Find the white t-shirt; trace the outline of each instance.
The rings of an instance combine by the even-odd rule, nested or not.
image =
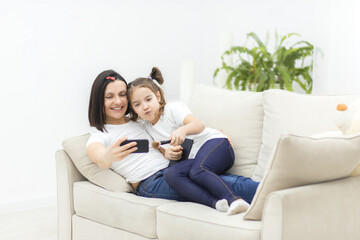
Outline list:
[[[144,125],[146,130],[151,136],[154,140],[158,141],[169,140],[172,132],[183,125],[184,120],[191,112],[184,102],[173,102],[165,104],[164,112],[157,123],[154,126],[151,122],[145,121]],[[194,141],[191,151],[188,158],[194,158],[196,154],[202,145],[207,141],[214,138],[222,138],[226,137],[219,131],[214,129],[209,128],[205,128],[201,133],[194,135],[187,135],[186,138],[193,139]],[[169,146],[164,145],[164,149]]]
[[[131,121],[125,124],[117,125],[104,124],[107,132],[102,132],[93,127],[91,129],[90,133],[91,135],[86,146],[87,148],[91,143],[98,142],[104,144],[105,147],[109,147],[113,142],[122,137],[126,136],[129,140],[134,139],[149,139],[149,153],[134,153],[127,156],[120,161],[112,163],[111,169],[123,176],[129,183],[135,183],[145,179],[158,171],[167,167],[169,162],[159,151],[152,148],[151,143],[153,140],[146,131],[141,123]]]

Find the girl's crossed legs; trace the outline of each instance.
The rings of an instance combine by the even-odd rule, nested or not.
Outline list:
[[[229,214],[233,214],[242,211],[246,211],[256,191],[258,183],[248,178],[229,174],[221,176],[218,175],[225,172],[233,165],[234,159],[234,155],[233,150],[227,139],[222,138],[208,140],[199,150],[195,158],[183,161],[172,166],[166,170],[164,177],[168,184],[179,193],[188,199],[217,209],[221,211],[224,211],[224,201],[219,209],[217,204],[219,200],[227,200],[226,205],[230,204]]]

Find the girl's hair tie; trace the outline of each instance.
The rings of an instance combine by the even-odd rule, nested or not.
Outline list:
[[[114,81],[115,79],[115,77],[108,76],[107,78],[106,76],[106,80],[108,80],[109,79]]]

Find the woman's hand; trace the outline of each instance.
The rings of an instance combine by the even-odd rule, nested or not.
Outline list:
[[[120,161],[131,153],[137,150],[137,147],[135,147],[137,143],[135,142],[131,142],[122,146],[119,145],[128,138],[124,137],[122,137],[114,142],[114,143],[107,148],[103,156],[103,157],[112,163],[113,162]]]
[[[182,154],[182,149],[184,149],[180,146],[170,146],[165,150],[165,154],[164,155],[166,159],[171,160],[179,160],[181,158]]]
[[[186,136],[186,132],[184,128],[182,127],[180,127],[172,133],[170,137],[171,142],[169,143],[173,146],[181,145],[184,141]]]
[[[106,169],[106,168],[110,168],[113,162],[120,161],[125,157],[131,153],[137,150],[137,147],[133,147],[136,145],[136,142],[131,142],[125,145],[121,146],[119,145],[128,138],[122,137],[116,141],[111,145],[107,148],[101,143],[97,143],[97,142],[90,144],[87,149],[87,152],[91,160],[96,163],[99,167]]]

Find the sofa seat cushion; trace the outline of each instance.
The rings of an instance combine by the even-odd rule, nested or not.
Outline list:
[[[156,207],[161,205],[175,202],[175,201],[160,199],[139,197],[132,193],[116,192],[110,192],[87,181],[77,182],[74,185],[74,207],[76,214],[84,218],[109,226],[117,228],[149,238],[157,238],[156,229]]]
[[[247,221],[243,220],[243,214],[239,214],[230,216],[209,207],[195,203],[185,202],[177,202],[169,204],[162,205],[157,208],[157,230],[159,239],[164,240],[200,240],[223,239],[230,240],[234,239],[259,240],[261,239],[261,233],[262,221]]]
[[[71,239],[78,240],[119,240],[148,240],[150,239],[124,230],[112,227],[98,223],[94,221],[83,218],[75,214],[72,218],[73,227],[72,232],[73,238]]]

